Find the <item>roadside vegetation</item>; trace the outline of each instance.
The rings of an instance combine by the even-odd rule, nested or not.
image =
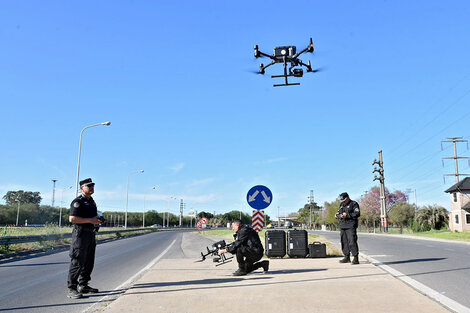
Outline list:
[[[45,240],[33,242],[7,245],[0,245],[0,256],[7,254],[10,256],[21,253],[33,253],[45,251],[51,251],[68,247],[71,242],[71,238],[64,238],[57,240]],[[51,235],[58,234],[66,234],[72,232],[72,227],[67,227],[48,226],[44,227],[0,227],[0,238],[4,237],[15,236]],[[123,228],[119,228],[101,227],[100,231],[112,231],[115,233],[105,234],[97,233],[97,241],[110,240],[134,236],[156,231],[158,229],[144,229],[140,231],[122,233]]]

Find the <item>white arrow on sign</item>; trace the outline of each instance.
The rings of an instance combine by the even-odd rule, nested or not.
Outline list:
[[[267,203],[270,203],[270,199],[271,201],[270,197],[267,196],[264,190],[262,191],[261,192],[261,193],[264,199],[263,201]]]
[[[252,202],[255,201],[256,197],[259,193],[259,191],[257,190],[252,194],[254,195],[249,195],[249,199],[248,202]],[[261,192],[264,193],[264,191]]]

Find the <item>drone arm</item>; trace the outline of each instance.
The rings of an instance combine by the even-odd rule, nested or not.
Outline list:
[[[310,62],[308,63],[310,64],[306,64],[300,60],[298,60],[298,63],[301,65],[306,67],[308,72],[312,72],[312,70]]]
[[[292,57],[295,58],[299,57],[299,56],[307,51],[312,53],[314,50],[314,48],[312,38],[310,38],[310,44],[304,49],[298,53],[297,53]]]
[[[265,53],[258,50],[257,53],[260,55],[257,57],[262,56],[267,57],[273,60],[276,60],[274,59],[276,58],[271,55],[269,55]]]
[[[273,61],[271,63],[265,66],[259,67],[263,70],[264,70],[270,66],[276,63],[277,62]]]

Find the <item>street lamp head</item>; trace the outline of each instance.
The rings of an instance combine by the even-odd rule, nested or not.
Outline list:
[[[108,126],[112,123],[109,121],[101,123],[103,125]]]

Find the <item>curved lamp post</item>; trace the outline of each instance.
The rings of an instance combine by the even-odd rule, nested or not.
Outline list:
[[[128,174],[127,182],[126,193],[126,206],[125,219],[125,223],[124,228],[127,229],[127,225],[128,207],[128,197],[129,177],[133,174],[139,173],[143,173],[144,171],[145,170],[140,170],[138,171],[132,172]]]
[[[169,201],[172,200],[177,200],[177,198],[173,196],[170,196],[169,199],[166,199],[167,203],[167,229],[169,226]],[[164,224],[164,218],[163,221],[163,227],[165,227]]]
[[[77,171],[76,190],[76,197],[78,196],[79,186],[79,179],[80,161],[81,151],[82,135],[85,129],[101,125],[108,126],[112,123],[108,121],[107,122],[99,123],[87,126],[83,128],[80,134],[79,146],[78,157]]]
[[[146,196],[146,192],[144,195],[144,200],[143,215],[143,222],[142,227],[145,227],[145,212]],[[153,186],[153,187],[148,190],[154,190],[158,187],[157,186]]]

